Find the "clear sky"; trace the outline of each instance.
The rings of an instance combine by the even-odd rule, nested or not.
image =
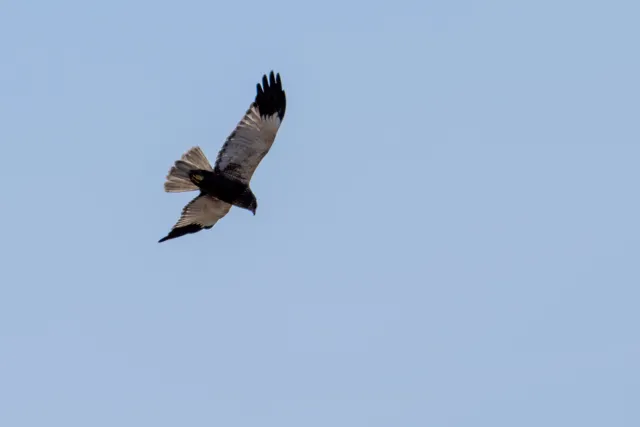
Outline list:
[[[635,1],[326,1],[311,3],[288,1],[7,1],[0,3],[0,148],[3,207],[0,211],[0,425],[4,427],[167,427],[171,426],[280,427],[480,427],[640,426],[640,125],[639,3]],[[200,145],[211,160],[252,101],[259,78],[272,69],[281,73],[288,97],[288,111],[274,146],[251,183],[259,201],[257,216],[235,208],[211,230],[159,244],[193,194],[164,194],[163,181],[172,163],[191,146]]]

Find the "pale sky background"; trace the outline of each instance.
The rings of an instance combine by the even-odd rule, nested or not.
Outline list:
[[[3,207],[0,211],[0,425],[4,427],[205,427],[429,427],[623,427],[640,425],[640,24],[638,1],[327,1],[308,3],[289,1],[2,1],[0,5],[0,151]],[[257,216],[235,208],[211,230],[159,244],[193,194],[164,194],[162,182],[171,164],[192,145],[200,145],[212,160],[254,97],[256,84],[271,68],[281,73],[288,97],[288,111],[274,147],[255,174],[252,186],[260,202]]]

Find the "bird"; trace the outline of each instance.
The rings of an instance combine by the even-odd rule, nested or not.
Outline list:
[[[286,109],[286,94],[282,87],[281,75],[272,71],[268,75],[262,75],[262,84],[257,83],[255,97],[245,114],[225,141],[217,155],[213,168],[200,147],[195,145],[182,155],[180,159],[174,162],[167,175],[164,185],[164,190],[170,193],[200,191],[198,195],[184,206],[179,219],[166,236],[159,240],[159,243],[206,229],[210,229],[229,212],[232,206],[248,210],[255,216],[257,209],[257,199],[249,185],[256,169],[271,148],[284,118]]]

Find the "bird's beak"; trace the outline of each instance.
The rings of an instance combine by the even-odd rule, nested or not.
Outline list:
[[[256,214],[256,210],[254,209],[253,208],[252,212],[255,217]]]

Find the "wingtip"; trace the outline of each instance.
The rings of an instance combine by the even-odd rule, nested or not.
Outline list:
[[[281,121],[284,117],[286,106],[286,94],[283,88],[280,73],[276,73],[273,69],[267,74],[263,74],[261,81],[262,82],[257,84],[257,93],[253,104],[259,108],[261,116],[270,116],[277,113]]]
[[[258,88],[258,91],[262,92],[266,91],[268,87],[275,86],[281,89],[282,83],[280,73],[276,73],[273,69],[267,74],[263,74],[262,78],[262,82],[257,84]]]

